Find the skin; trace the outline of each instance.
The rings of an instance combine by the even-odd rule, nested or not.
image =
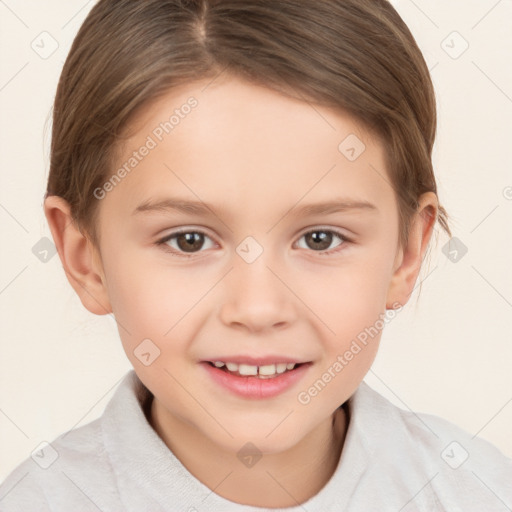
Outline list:
[[[361,331],[374,324],[387,309],[406,304],[414,287],[439,209],[435,193],[422,194],[406,247],[398,247],[398,207],[385,170],[383,147],[346,114],[312,105],[229,76],[214,83],[199,82],[175,88],[136,117],[119,161],[121,166],[171,112],[193,95],[199,103],[100,203],[98,231],[101,241],[95,248],[71,221],[68,204],[59,197],[47,197],[44,209],[67,277],[86,308],[94,314],[114,313],[123,347],[139,378],[154,395],[150,416],[151,425],[183,464],[198,479],[221,496],[236,502],[261,507],[290,507],[304,502],[320,491],[332,475],[340,457],[348,423],[344,409],[338,407],[352,395],[371,366],[379,346],[380,332],[308,404],[300,404],[297,394],[308,389],[343,354]],[[237,397],[214,383],[199,362],[237,353],[258,356],[278,354],[313,363],[299,383],[277,397],[259,400]],[[180,197],[213,205],[208,217],[168,210],[133,214],[134,209],[146,200]],[[300,217],[295,212],[301,205],[342,198],[370,201],[377,210],[354,210]],[[176,238],[161,246],[155,243],[180,227],[202,230],[207,235],[192,253],[184,253]],[[352,163],[338,149],[339,143],[353,133],[367,146],[363,153]],[[142,340],[149,338],[160,350],[160,356],[146,367],[133,353]],[[254,237],[264,252],[249,264],[235,250],[248,235]],[[249,469],[236,456],[248,441],[256,445],[264,456]],[[337,230],[352,242],[333,236],[323,249],[304,234],[314,231]]]

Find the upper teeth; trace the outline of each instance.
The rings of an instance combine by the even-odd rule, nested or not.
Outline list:
[[[284,373],[287,370],[291,370],[295,367],[295,363],[282,363],[259,366],[244,364],[239,364],[230,362],[226,363],[217,360],[214,365],[219,368],[226,366],[230,372],[237,372],[241,375],[250,376],[258,375],[263,376],[267,376]]]

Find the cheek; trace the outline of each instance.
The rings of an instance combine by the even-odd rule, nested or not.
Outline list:
[[[111,244],[109,254],[105,256],[104,263],[108,284],[108,292],[114,307],[120,315],[135,313],[137,318],[143,319],[142,313],[147,313],[151,319],[161,314],[172,315],[184,307],[184,301],[198,293],[194,293],[194,284],[187,270],[172,261],[173,257],[157,247],[140,247],[120,241],[119,247],[124,246],[122,251],[118,250],[115,243]],[[173,319],[168,317],[168,322]]]
[[[326,267],[309,274],[298,276],[296,280],[297,295],[304,298],[304,302],[335,332],[348,330],[347,328],[364,327],[375,319],[385,308],[386,294],[390,278],[388,266],[385,262],[365,257],[356,262],[356,258],[346,259],[337,266]]]
[[[390,279],[391,251],[387,254],[382,251],[354,251],[353,257],[345,259],[341,265],[325,269],[302,290],[310,290],[305,301],[322,322],[315,322],[321,331],[317,338],[323,342],[325,357],[322,362],[317,377],[324,381],[322,374],[329,370],[336,375],[335,383],[329,386],[330,391],[325,394],[326,399],[333,392],[332,398],[336,402],[338,390],[351,389],[352,383],[358,383],[364,376],[374,360],[385,324],[386,298]],[[338,355],[343,359],[335,365],[338,360]],[[324,378],[329,381],[329,374]]]
[[[109,299],[116,319],[119,325],[119,330],[123,343],[136,344],[145,338],[154,339],[156,343],[161,343],[171,337],[172,329],[200,299],[204,292],[196,287],[185,271],[174,269],[159,262],[152,262],[143,251],[135,252],[123,251],[123,255],[104,261],[107,278]]]

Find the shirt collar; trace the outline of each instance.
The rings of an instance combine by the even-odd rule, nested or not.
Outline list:
[[[153,499],[164,509],[171,504],[180,504],[180,509],[189,510],[256,512],[268,509],[237,504],[216,494],[194,477],[181,463],[152,428],[143,411],[152,397],[151,393],[138,378],[134,370],[130,370],[124,378],[102,415],[102,428],[106,447],[116,475],[122,501],[128,510],[140,510],[141,506],[147,507],[148,500]],[[329,510],[346,506],[366,469],[371,456],[375,449],[375,439],[383,438],[382,425],[374,420],[381,414],[390,412],[378,410],[383,408],[382,398],[363,381],[346,404],[349,422],[340,460],[332,477],[317,494],[301,505],[272,511],[295,512]]]

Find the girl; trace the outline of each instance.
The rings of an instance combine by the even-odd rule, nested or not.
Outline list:
[[[125,353],[133,366],[99,419],[62,435],[14,470],[0,488],[1,510],[201,511],[268,510],[310,511],[497,510],[512,506],[512,463],[494,447],[437,417],[406,412],[397,408],[362,382],[376,355],[383,327],[408,303],[437,221],[450,236],[446,213],[438,199],[431,158],[436,126],[435,97],[427,67],[411,33],[386,0],[267,1],[263,0],[100,0],[82,24],[62,72],[54,107],[51,166],[44,209],[66,274],[85,307],[94,314],[114,314]]]

